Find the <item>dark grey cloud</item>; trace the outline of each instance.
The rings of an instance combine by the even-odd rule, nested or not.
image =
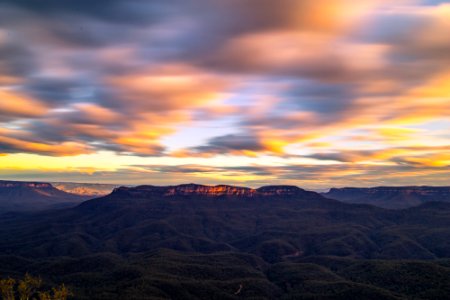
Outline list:
[[[352,156],[347,153],[315,153],[315,154],[304,156],[306,157],[315,159],[319,160],[328,161],[347,162],[351,162],[354,160],[353,156]]]
[[[122,41],[125,42],[128,40],[127,34],[131,31],[127,28],[107,23],[93,22],[88,19],[83,19],[75,17],[69,17],[62,20],[58,19],[54,20],[48,30],[50,35],[57,41],[64,41],[66,47],[73,47],[98,48],[116,44],[118,41],[117,37],[122,35]]]
[[[37,68],[37,63],[33,54],[29,47],[8,37],[8,34],[6,33],[5,41],[0,43],[0,74],[7,74],[11,76],[26,76]]]
[[[90,83],[87,79],[73,78],[42,77],[41,77],[32,77],[28,79],[24,90],[29,94],[39,99],[42,99],[47,102],[56,105],[62,105],[70,102],[77,98],[87,97],[88,90]],[[92,98],[93,94],[89,96]]]
[[[343,83],[339,84],[335,83],[328,83],[313,81],[301,81],[296,84],[287,92],[285,96],[288,100],[285,104],[287,109],[310,111],[318,113],[335,115],[336,116],[343,112],[348,111],[349,109],[354,103],[356,96],[353,90],[352,83]],[[328,120],[331,117],[327,116]]]
[[[215,137],[209,140],[206,145],[199,146],[191,149],[194,153],[205,153],[212,154],[210,153],[221,154],[227,154],[234,151],[241,151],[245,150],[252,151],[263,151],[264,147],[256,137],[251,135],[246,135],[230,134],[227,135]]]
[[[167,11],[172,10],[172,7],[163,1],[140,1],[132,0],[128,1],[114,0],[98,0],[94,1],[86,0],[69,1],[47,0],[38,1],[22,0],[2,0],[0,4],[7,5],[20,8],[33,13],[43,16],[56,16],[68,14],[73,15],[79,15],[102,19],[113,22],[134,23],[138,25],[151,23],[160,19]]]

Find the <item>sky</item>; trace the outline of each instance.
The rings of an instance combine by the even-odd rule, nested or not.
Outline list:
[[[313,189],[346,186],[413,185],[450,185],[450,2],[425,0],[216,0],[126,0],[65,1],[55,0],[0,0],[0,179],[166,185],[192,182],[207,184],[235,184],[255,187],[268,184],[291,184]]]

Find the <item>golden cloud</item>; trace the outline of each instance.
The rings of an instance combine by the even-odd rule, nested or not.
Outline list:
[[[89,103],[77,103],[72,106],[77,109],[77,113],[81,113],[84,116],[93,121],[97,123],[111,123],[118,122],[122,116],[116,112],[112,110],[95,104]]]
[[[37,100],[31,98],[25,95],[19,94],[21,93],[5,90],[0,90],[0,115],[3,115],[11,117],[38,117],[42,116],[48,112],[48,108],[44,104]]]
[[[110,77],[106,80],[108,84],[116,88],[123,100],[128,102],[129,106],[134,106],[138,111],[141,107],[147,111],[165,111],[176,110],[199,107],[206,104],[211,101],[219,100],[225,90],[229,87],[229,83],[226,79],[206,73],[191,67],[183,65],[167,65],[150,70],[149,72],[137,74],[131,74],[124,76],[114,76]]]
[[[92,153],[94,151],[90,147],[83,143],[71,142],[65,142],[57,144],[47,144],[39,142],[27,141],[19,139],[4,136],[0,136],[0,145],[3,145],[3,147],[14,149],[14,152],[20,152],[35,153],[56,156],[72,156],[76,155]]]

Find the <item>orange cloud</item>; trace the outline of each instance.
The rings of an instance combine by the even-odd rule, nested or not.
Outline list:
[[[133,74],[122,76],[109,77],[106,82],[116,88],[126,102],[127,100],[130,106],[135,106],[138,110],[141,108],[153,111],[162,111],[182,109],[199,107],[211,101],[218,100],[229,85],[225,79],[182,65],[171,65],[153,69],[147,73]]]
[[[93,120],[98,123],[111,123],[119,121],[122,116],[116,112],[104,107],[95,104],[89,103],[78,103],[73,105],[78,111],[77,113],[81,113],[89,119]]]
[[[429,81],[420,86],[414,88],[397,98],[386,103],[385,108],[389,110],[392,115],[393,111],[396,115],[391,118],[391,122],[397,124],[419,124],[427,121],[440,118],[450,120],[450,74],[445,73],[433,76]]]
[[[43,115],[48,112],[48,108],[42,103],[38,101],[26,96],[19,93],[0,89],[0,115],[4,115],[12,117],[38,117]]]
[[[20,83],[21,82],[21,78],[15,77],[15,76],[0,74],[0,86],[4,85],[6,86]]]
[[[438,153],[433,155],[427,156],[413,157],[409,157],[405,158],[405,161],[422,166],[431,167],[450,167],[450,154],[446,153]]]
[[[27,141],[18,139],[4,136],[0,136],[0,145],[4,145],[2,147],[7,149],[9,148],[13,149],[13,152],[22,152],[35,153],[56,156],[69,156],[92,153],[92,149],[88,146],[82,143],[72,142],[65,142],[57,144],[44,144],[46,143]]]
[[[357,2],[349,0],[311,0],[309,1],[293,1],[296,3],[294,8],[287,13],[297,27],[304,30],[311,30],[318,31],[333,32],[352,29],[356,22],[360,20],[364,14],[368,12],[375,7],[385,1],[375,0],[370,0],[361,2]]]
[[[120,132],[109,129],[104,126],[95,124],[70,124],[65,131],[67,135],[72,136],[83,135],[101,139],[107,139],[105,140],[111,139],[117,136]]]

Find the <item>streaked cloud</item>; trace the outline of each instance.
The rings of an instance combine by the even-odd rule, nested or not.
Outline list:
[[[107,0],[75,2],[10,0],[0,2],[0,158],[5,176],[24,178],[43,176],[43,166],[32,164],[27,168],[18,160],[18,156],[46,158],[52,167],[45,172],[74,179],[80,174],[97,174],[102,182],[124,183],[144,180],[171,183],[182,180],[206,183],[241,181],[252,185],[280,182],[319,187],[350,184],[357,178],[363,185],[429,183],[450,184],[448,175],[450,138],[450,40],[446,37],[450,31],[450,3],[446,1],[403,0],[399,1],[372,0],[359,3],[347,0],[283,0],[275,2],[267,0],[193,1],[127,1]],[[107,159],[121,161],[108,166]]]
[[[36,117],[43,116],[47,111],[46,106],[42,103],[29,97],[10,91],[4,90],[0,90],[0,116],[4,118],[27,117]]]

